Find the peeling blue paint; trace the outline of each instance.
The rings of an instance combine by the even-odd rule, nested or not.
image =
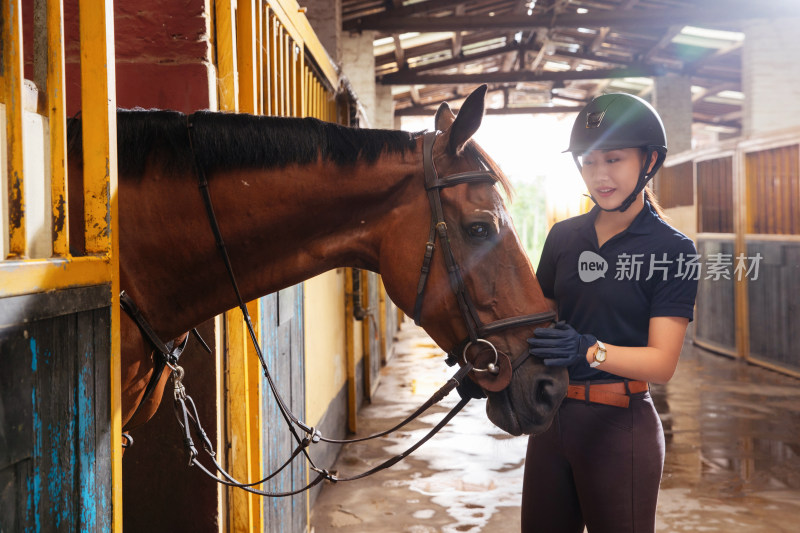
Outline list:
[[[41,494],[41,481],[39,465],[40,464],[42,435],[42,423],[39,413],[39,408],[37,400],[36,378],[34,377],[31,395],[33,422],[33,456],[32,460],[33,466],[31,475],[26,481],[27,496],[26,505],[26,522],[29,524],[33,523],[33,527],[27,526],[25,531],[40,531],[41,527],[39,515],[39,510]],[[35,339],[30,339],[31,359],[31,366],[34,373],[37,369],[38,350]]]
[[[53,427],[51,423],[48,428],[49,439],[51,443],[50,456],[51,469],[47,474],[47,492],[52,496],[62,494],[62,482],[65,473],[60,470],[58,459],[58,447],[51,444],[61,442],[61,437],[59,427]],[[64,498],[51,501],[49,513],[56,527],[61,526],[62,514],[63,510],[58,508],[63,507]]]
[[[32,338],[30,341],[30,347],[32,356],[31,359],[31,368],[33,372],[37,372],[37,358],[36,341]]]

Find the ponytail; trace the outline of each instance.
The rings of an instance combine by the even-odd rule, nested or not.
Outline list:
[[[659,217],[663,220],[668,221],[669,219],[661,207],[655,194],[648,184],[644,189],[644,197],[647,202],[649,202],[653,209]]]

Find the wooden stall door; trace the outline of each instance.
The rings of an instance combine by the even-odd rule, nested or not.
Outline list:
[[[285,402],[296,415],[302,418],[305,412],[305,386],[303,328],[303,285],[297,285],[261,298],[262,336],[262,348],[273,379]],[[265,421],[263,427],[264,442],[263,461],[266,473],[273,473],[287,460],[295,447],[296,443],[280,413],[276,401],[264,379],[263,410]],[[305,531],[307,524],[306,494],[301,494],[291,497],[274,499],[270,498],[263,499],[266,530],[275,533],[289,533]],[[304,486],[307,478],[305,465],[302,456],[271,481],[268,487],[272,491],[288,491]]]
[[[383,358],[382,351],[382,332],[380,326],[380,300],[381,282],[377,273],[362,270],[363,303],[366,313],[362,326],[364,353],[366,357],[365,364],[365,394],[370,401],[378,385]]]

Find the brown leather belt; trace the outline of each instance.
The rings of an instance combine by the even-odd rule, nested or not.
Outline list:
[[[568,387],[567,398],[586,401],[588,391],[588,401],[590,402],[626,408],[629,407],[630,395],[647,391],[649,387],[648,383],[643,381],[635,381],[604,383],[594,383],[589,381],[578,384],[570,384]]]

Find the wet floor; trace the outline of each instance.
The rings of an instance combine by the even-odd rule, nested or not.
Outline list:
[[[664,426],[667,445],[666,464],[659,501],[657,524],[658,532],[792,533],[800,531],[800,380],[701,350],[686,342],[675,377],[665,386],[654,386],[652,392]],[[312,510],[311,524],[314,533],[358,532],[443,533],[516,532],[520,529],[519,509],[526,444],[526,437],[511,438],[486,420],[484,401],[472,401],[449,425],[407,459],[385,471],[362,480],[325,486]],[[360,437],[392,426],[424,401],[449,378],[452,372],[443,362],[443,354],[421,330],[406,321],[399,334],[394,357],[384,369],[374,402],[361,410],[358,423]],[[345,446],[334,468],[343,476],[361,473],[411,446],[459,400],[455,392],[408,428],[382,440]]]

